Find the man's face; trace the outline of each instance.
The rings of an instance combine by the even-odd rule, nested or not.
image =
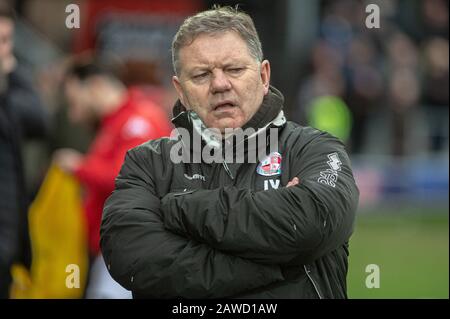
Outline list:
[[[13,41],[14,25],[11,19],[0,17],[0,61],[7,59],[12,55],[13,47]]]
[[[196,112],[207,127],[220,129],[223,133],[225,128],[235,128],[242,127],[256,113],[269,89],[270,71],[270,66],[267,60],[260,63],[251,55],[244,40],[236,32],[226,32],[215,35],[200,35],[189,45],[181,48],[179,52],[180,74],[173,77],[173,83],[183,104],[186,108]]]
[[[82,84],[84,83],[73,77],[71,77],[66,80],[65,85],[65,96],[67,100],[68,104],[68,117],[70,121],[76,124],[88,124],[95,120],[94,111],[94,107],[92,104],[92,97],[91,90],[86,83]]]

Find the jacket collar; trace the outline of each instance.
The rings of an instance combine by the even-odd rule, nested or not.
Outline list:
[[[249,136],[245,136],[243,140],[239,141],[235,141],[233,148],[242,143],[251,139],[257,140],[263,136],[266,140],[265,146],[269,142],[268,135],[264,134],[270,128],[282,128],[286,122],[283,110],[284,97],[277,89],[271,86],[268,93],[264,98],[260,107],[254,115],[241,129],[253,128],[256,132]],[[190,134],[190,147],[191,151],[196,152],[192,147],[196,138],[194,136],[202,137],[197,139],[201,141],[202,147],[207,146],[218,149],[224,149],[224,144],[226,141],[222,139],[220,134],[214,130],[208,130],[196,112],[187,110],[182,103],[178,100],[173,109],[174,116],[171,121],[179,131],[180,128],[187,130]],[[251,150],[246,145],[245,151],[246,153]],[[252,144],[257,145],[256,142]]]
[[[265,96],[261,105],[257,112],[253,116],[242,128],[243,129],[252,128],[256,130],[265,127],[279,115],[283,108],[284,98],[281,92],[272,86],[270,86],[269,93]],[[177,128],[181,127],[191,131],[195,128],[207,128],[205,126],[197,114],[193,111],[187,110],[179,99],[174,105],[172,122]]]

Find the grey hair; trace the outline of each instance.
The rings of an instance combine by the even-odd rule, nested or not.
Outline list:
[[[191,44],[199,35],[204,34],[212,35],[232,31],[236,32],[246,43],[250,54],[259,62],[263,60],[263,55],[261,43],[252,19],[249,15],[239,10],[237,6],[235,8],[228,6],[222,7],[215,5],[212,9],[198,13],[195,15],[187,18],[180,27],[172,42],[172,63],[175,74],[178,75],[180,70],[179,55],[179,50],[183,47]]]

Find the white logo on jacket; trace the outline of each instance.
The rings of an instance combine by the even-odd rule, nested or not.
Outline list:
[[[278,179],[270,179],[268,180],[264,180],[264,190],[269,190],[269,184],[271,189],[278,189],[278,188],[280,184],[280,180]]]
[[[184,177],[190,180],[197,180],[197,179],[201,180],[205,182],[206,180],[204,176],[199,174],[194,174],[191,176],[190,176],[186,174],[184,174]]]
[[[341,169],[342,162],[341,161],[338,155],[339,154],[335,152],[328,155],[328,159],[327,163],[330,168],[320,172],[320,175],[317,181],[320,183],[333,187],[335,187],[338,179],[338,173]]]
[[[340,171],[341,169],[342,162],[341,162],[337,153],[332,153],[328,155],[329,161],[327,162],[331,169],[335,171]]]

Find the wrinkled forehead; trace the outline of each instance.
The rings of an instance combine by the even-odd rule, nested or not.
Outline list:
[[[180,68],[186,70],[201,66],[217,66],[240,62],[241,63],[246,63],[255,62],[255,60],[250,53],[247,43],[244,40],[239,34],[233,31],[224,31],[226,32],[214,33],[201,33],[186,45],[180,48],[179,53]]]

